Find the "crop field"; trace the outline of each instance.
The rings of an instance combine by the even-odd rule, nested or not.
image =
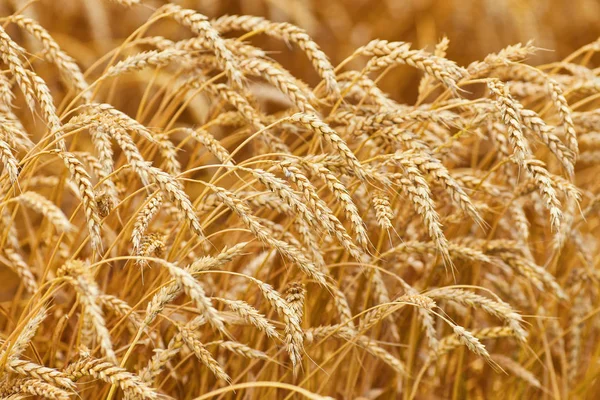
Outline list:
[[[219,399],[453,400],[464,399],[595,399],[600,393],[600,21],[600,2],[589,0],[385,0],[226,0],[0,0],[0,399]]]

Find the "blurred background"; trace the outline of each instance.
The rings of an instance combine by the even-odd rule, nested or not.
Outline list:
[[[530,62],[537,64],[561,59],[584,44],[594,41],[600,36],[600,1],[596,0],[306,0],[181,0],[172,2],[198,11],[210,17],[215,17],[227,14],[246,14],[263,16],[274,21],[287,21],[304,28],[330,57],[335,65],[351,54],[354,49],[375,38],[411,42],[414,48],[431,48],[445,35],[450,39],[449,58],[463,65],[483,57],[508,45],[533,40],[535,45],[547,50],[539,52]],[[126,8],[107,0],[0,0],[0,14],[7,15],[25,7],[24,13],[39,20],[51,33],[68,53],[75,55],[84,66],[118,44],[146,20],[165,0],[144,0],[143,4]],[[288,48],[285,43],[262,36],[251,40],[272,51],[272,56],[295,75],[314,85],[317,78],[303,53],[297,49]],[[396,70],[381,82],[381,86],[398,100],[410,102],[414,97],[418,73],[409,67]]]

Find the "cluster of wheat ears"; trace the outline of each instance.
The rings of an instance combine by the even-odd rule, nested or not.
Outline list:
[[[0,162],[0,262],[4,286],[0,308],[0,394],[5,400],[37,396],[51,399],[272,398],[350,399],[489,398],[500,389],[503,398],[568,398],[593,393],[600,370],[597,255],[599,212],[600,121],[598,69],[589,66],[600,41],[584,46],[562,61],[535,67],[522,62],[538,50],[532,43],[512,45],[463,67],[445,57],[450,41],[444,38],[430,51],[415,49],[409,43],[379,40],[366,43],[336,67],[306,32],[294,25],[246,15],[231,15],[212,20],[193,10],[170,4],[155,9],[148,20],[118,46],[83,70],[74,54],[67,54],[37,20],[18,13],[0,18]],[[321,81],[310,88],[248,39],[266,34],[305,54]],[[414,104],[400,104],[379,88],[378,80],[401,64],[422,72]],[[148,34],[156,24],[170,23],[172,38]]]

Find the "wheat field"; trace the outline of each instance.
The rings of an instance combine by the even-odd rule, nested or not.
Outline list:
[[[600,392],[600,257],[600,183],[600,28],[596,27],[600,8],[595,1],[380,1],[352,0],[316,1],[0,0],[0,395],[2,399],[363,399],[594,399]]]

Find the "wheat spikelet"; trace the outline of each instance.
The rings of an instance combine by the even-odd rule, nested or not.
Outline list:
[[[393,228],[392,220],[394,219],[394,215],[390,203],[388,196],[384,192],[380,191],[377,191],[373,193],[371,201],[375,210],[377,222],[381,228],[388,230]]]
[[[180,268],[173,264],[163,260],[155,259],[158,262],[168,270],[170,275],[175,279],[176,285],[173,285],[177,292],[182,289],[186,292],[186,293],[193,301],[195,305],[211,326],[218,331],[225,332],[224,324],[216,309],[214,308],[210,299],[206,294],[202,286],[193,277],[187,270]],[[161,295],[160,291],[155,297]],[[148,325],[146,321],[144,325]]]
[[[165,134],[159,134],[156,139],[159,147],[159,151],[161,155],[164,160],[164,168],[168,173],[172,175],[177,176],[181,174],[181,164],[178,159],[177,150],[172,142],[168,138]]]
[[[279,224],[265,218],[260,218],[260,217],[256,219],[258,222],[271,231],[276,238],[281,240],[298,249],[303,249],[303,245],[296,237],[292,232],[287,231],[283,225]]]
[[[10,262],[10,266],[16,273],[19,276],[28,292],[33,293],[37,292],[38,286],[37,281],[30,268],[22,257],[20,253],[13,247],[4,247],[4,253]]]
[[[436,44],[433,54],[438,57],[446,57],[446,52],[449,46],[450,42],[447,36],[443,36],[441,40]],[[418,88],[419,98],[421,101],[425,95],[432,85],[433,78],[427,75],[420,79]]]
[[[303,331],[298,329],[298,325],[293,323],[291,319],[286,320],[285,335],[285,339],[292,363],[294,375],[297,375],[297,370],[302,359],[303,343]],[[298,283],[291,283],[286,292],[285,299],[298,321],[298,324],[301,323],[304,312],[305,290],[302,284]]]
[[[13,112],[9,108],[8,104],[3,106],[0,102],[0,121],[2,124],[0,127],[0,138],[7,142],[9,146],[16,150],[19,149],[30,150],[34,145],[27,133],[26,130]]]
[[[241,318],[261,331],[265,332],[266,335],[271,338],[279,338],[279,335],[273,325],[256,309],[247,303],[241,300],[232,300],[220,298],[215,298],[215,299],[225,304],[234,312],[238,314]]]
[[[547,126],[541,118],[533,111],[525,109],[521,109],[519,114],[524,125],[533,130],[541,139],[543,143],[547,145],[550,150],[562,164],[569,176],[574,175],[574,168],[572,160],[571,151],[567,148],[564,145],[553,132],[551,128]]]
[[[271,192],[261,192],[257,191],[247,192],[245,191],[239,195],[243,195],[245,201],[256,207],[263,208],[267,208],[293,217],[294,213],[287,203],[282,203],[280,198]],[[217,196],[213,194],[208,196],[207,202],[209,207],[215,207],[219,205],[219,201]]]
[[[481,308],[488,313],[497,317],[507,322],[508,326],[514,330],[514,334],[516,338],[524,342],[526,341],[527,334],[521,326],[522,320],[521,316],[514,311],[507,303],[497,300],[492,300],[482,296],[460,289],[444,288],[440,288],[426,293],[433,298],[451,301],[477,308]]]
[[[99,304],[100,291],[90,272],[86,267],[82,261],[77,260],[73,261],[69,261],[60,268],[56,275],[63,276],[69,279],[79,295],[80,301],[84,308],[84,315],[89,318],[95,332],[99,338],[100,346],[104,354],[111,362],[116,363],[116,356],[114,352],[110,335],[106,325],[102,310]]]
[[[288,179],[295,183],[297,187],[301,190],[310,208],[314,213],[317,221],[326,229],[329,234],[337,238],[340,243],[355,259],[362,259],[361,251],[355,246],[350,237],[341,223],[324,201],[318,195],[316,188],[297,166],[292,165],[290,161],[284,161],[279,165]],[[318,173],[324,178],[331,189],[344,190],[344,195],[337,194],[346,201],[352,201],[349,195],[346,196],[347,192],[341,183],[323,166],[316,164],[308,164],[308,168]],[[347,209],[356,217],[358,213],[353,203],[347,205]],[[356,230],[364,234],[361,225]],[[353,221],[358,220],[354,218]]]
[[[600,146],[600,134],[597,132],[586,132],[586,133],[580,136],[578,140],[579,145],[583,146],[584,147],[596,148]]]
[[[164,255],[165,247],[165,242],[166,236],[160,233],[153,232],[145,235],[142,240],[138,249],[137,255],[143,258],[141,258],[136,260],[136,265],[141,266],[147,266],[147,262],[146,258],[155,257],[160,258]]]
[[[295,312],[293,307],[274,289],[269,285],[255,278],[249,277],[247,278],[255,283],[269,303],[275,308],[277,312],[284,320],[286,328],[286,337],[287,347],[294,369],[301,360],[303,349],[302,332],[300,316]]]
[[[413,252],[421,254],[435,254],[437,247],[434,242],[406,241],[382,253],[381,259],[391,255],[395,255],[403,253],[409,253]],[[494,262],[493,258],[487,255],[481,250],[466,246],[462,246],[458,244],[450,243],[448,250],[452,257],[460,258],[466,260],[470,260],[490,264]]]
[[[126,130],[138,133],[147,140],[152,143],[159,144],[150,129],[125,113],[106,103],[91,103],[81,108],[84,112],[75,118],[85,119],[86,118],[92,121],[101,121],[110,125],[111,122]]]
[[[384,349],[377,345],[369,338],[361,335],[357,339],[357,343],[363,348],[370,353],[375,357],[378,358],[393,369],[397,373],[402,376],[406,375],[406,368],[402,361],[397,358]]]
[[[100,219],[96,205],[94,192],[89,175],[79,160],[73,154],[66,152],[58,153],[68,170],[73,181],[78,187],[80,194],[85,216],[87,221],[87,225],[90,235],[92,247],[97,250],[100,250],[102,246]]]
[[[559,83],[554,79],[534,68],[528,68],[525,73],[523,66],[519,65],[518,68],[523,70],[524,74],[528,76],[532,75],[533,80],[537,81],[546,85],[548,91],[551,97],[552,102],[557,110],[565,131],[567,146],[570,151],[568,154],[569,158],[575,161],[579,151],[576,131],[569,106]]]
[[[101,163],[103,170],[105,174],[110,174],[113,170],[113,152],[111,145],[110,137],[107,133],[105,127],[102,125],[96,125],[90,126],[88,128],[91,135],[93,144],[98,155],[99,162]]]
[[[61,232],[67,232],[75,229],[68,219],[59,207],[43,196],[35,192],[28,191],[23,193],[15,198],[16,201],[33,210],[41,214],[45,217]]]
[[[580,369],[579,367],[579,363],[581,359],[582,339],[583,334],[579,320],[584,316],[586,310],[585,301],[581,297],[577,296],[574,301],[576,306],[573,311],[570,317],[571,329],[571,333],[569,337],[567,350],[568,354],[568,377],[570,384],[574,384],[578,377]]]
[[[464,328],[454,324],[453,329],[459,343],[465,345],[470,351],[487,359],[489,359],[489,354],[485,348],[480,342],[478,338]]]
[[[283,202],[289,206],[292,211],[300,216],[312,226],[315,225],[315,218],[313,214],[297,195],[291,189],[283,180],[271,173],[260,169],[247,169],[239,167],[241,169],[249,172],[253,175],[266,187],[280,198]]]
[[[229,341],[218,342],[218,346],[228,350],[235,354],[239,355],[246,358],[252,359],[256,359],[265,360],[269,358],[264,352],[257,350],[238,342]]]
[[[7,174],[12,183],[16,182],[18,178],[19,170],[18,162],[13,154],[11,149],[8,143],[1,139],[0,140],[0,161],[2,163]]]
[[[282,39],[287,42],[296,44],[304,51],[316,70],[325,82],[328,93],[339,93],[339,88],[337,83],[334,69],[326,55],[304,30],[288,23],[277,23],[266,20],[264,18],[244,15],[234,15],[230,16],[223,16],[212,22],[216,29],[223,33],[234,30],[259,31],[267,35]]]
[[[351,221],[354,234],[356,235],[357,242],[365,249],[368,245],[368,235],[357,207],[354,203],[349,193],[345,187],[334,174],[321,164],[313,164],[312,166],[315,173],[317,173],[320,178],[324,180],[330,190],[341,204],[344,210],[346,217]]]
[[[68,365],[64,372],[75,381],[84,377],[89,376],[120,387],[123,392],[136,398],[151,399],[158,399],[158,394],[141,380],[139,377],[113,364],[97,359],[87,358],[75,362]]]
[[[43,47],[43,54],[47,60],[56,64],[61,72],[65,77],[65,82],[73,86],[77,93],[81,93],[86,102],[91,101],[91,94],[87,91],[88,85],[80,69],[75,60],[63,51],[52,37],[47,30],[34,20],[23,15],[13,15],[8,18],[10,22],[14,23],[28,32],[41,42]]]
[[[180,352],[184,345],[181,333],[179,331],[171,340],[168,344],[166,349],[160,349],[158,348],[154,350],[154,354],[148,364],[140,373],[140,377],[142,381],[148,384],[152,384],[153,380],[158,376],[159,376],[163,369],[169,362],[173,358]]]
[[[238,65],[238,62],[226,45],[224,40],[220,37],[218,33],[205,16],[192,10],[182,8],[174,4],[168,4],[156,11],[156,15],[167,15],[171,16],[179,23],[189,28],[196,34],[203,37],[206,41],[210,43],[221,66],[227,74],[231,84],[235,87],[240,87],[244,80]]]
[[[71,390],[74,389],[74,385],[71,379],[64,373],[55,369],[42,366],[28,361],[16,359],[11,359],[8,364],[8,368],[9,370],[18,374],[37,379],[51,385],[58,386]]]
[[[492,354],[491,356],[493,360],[499,364],[503,368],[507,370],[512,374],[527,382],[532,386],[536,388],[540,388],[543,386],[536,377],[529,371],[520,364],[512,359],[504,355],[500,354]]]
[[[458,119],[457,115],[449,111],[445,110],[440,111],[436,110],[424,110],[418,109],[411,111],[402,108],[398,110],[385,111],[373,113],[367,116],[357,115],[356,110],[352,110],[342,109],[329,118],[331,121],[348,126],[350,131],[355,135],[372,132],[383,128],[396,126],[401,124],[419,122],[433,122],[445,125],[454,124]]]
[[[47,309],[43,304],[39,309],[35,311],[35,314],[25,321],[26,322],[18,336],[14,341],[8,351],[2,353],[2,358],[7,360],[9,364],[13,360],[17,360],[21,353],[23,352],[34,336],[40,325],[47,316]]]
[[[505,66],[512,62],[521,61],[533,54],[539,49],[533,45],[531,40],[524,45],[520,43],[508,46],[496,53],[490,53],[481,61],[475,61],[468,65],[467,70],[472,78],[483,76],[500,67]]]
[[[539,290],[543,290],[544,287],[548,288],[553,294],[562,299],[569,298],[553,276],[546,269],[537,265],[533,262],[523,257],[522,249],[509,241],[498,240],[487,243],[484,247],[484,251],[498,257],[509,266],[524,276],[534,284]],[[477,241],[470,241],[473,243],[472,247],[480,246]]]
[[[521,108],[508,93],[506,88],[500,81],[488,81],[488,87],[492,93],[496,96],[499,110],[502,115],[502,119],[508,130],[508,135],[514,150],[515,158],[520,162],[527,159],[531,156],[531,151],[523,133],[519,110]]]
[[[406,50],[410,48],[410,43],[403,42],[397,41],[391,41],[379,39],[375,39],[364,45],[357,48],[353,53],[352,57],[360,56],[377,57],[385,56],[402,49]]]
[[[421,70],[440,81],[453,90],[458,90],[457,82],[466,76],[466,71],[456,65],[455,63],[444,58],[432,55],[422,50],[409,50],[409,46],[404,46],[400,45],[389,53],[381,56],[374,56],[368,63],[365,68],[365,73],[369,73],[381,69],[398,64],[406,64]]]
[[[87,152],[77,152],[73,153],[76,157],[82,160],[95,176],[99,180],[104,180],[104,185],[111,190],[115,190],[114,186],[114,182],[109,178],[110,173],[105,171],[101,161],[96,157],[92,154]]]
[[[198,259],[189,266],[189,270],[193,273],[205,270],[217,269],[223,266],[223,265],[244,254],[245,249],[249,242],[239,242],[232,246],[223,248],[221,252],[214,257],[202,258]]]
[[[33,378],[25,378],[11,381],[7,388],[3,388],[3,392],[9,395],[18,395],[27,394],[35,396],[41,396],[48,399],[63,400],[68,400],[70,397],[70,393],[62,389],[58,388],[40,380]]]
[[[229,103],[236,109],[243,119],[252,124],[255,128],[260,130],[265,127],[262,121],[262,117],[257,109],[252,106],[246,96],[235,91],[223,84],[217,84],[212,86],[213,90],[220,95],[221,98]],[[218,124],[220,121],[214,122],[212,123]],[[226,117],[221,117],[223,114],[219,117],[224,118]]]
[[[211,49],[211,43],[203,37],[195,37],[190,39],[186,39],[175,42],[169,40],[162,37],[154,37],[152,38],[146,38],[146,43],[154,45],[160,49],[164,50],[170,47],[189,51],[198,50],[204,50]],[[263,50],[252,45],[231,39],[224,39],[227,48],[237,56],[252,57],[266,57],[266,52]]]
[[[248,59],[240,61],[240,68],[246,72],[264,79],[278,89],[289,98],[292,103],[303,113],[313,114],[317,114],[315,108],[311,105],[309,97],[311,92],[303,89],[303,84],[299,82],[288,72],[281,67],[265,60],[257,59]]]
[[[445,263],[451,265],[451,259],[448,248],[448,242],[442,231],[438,215],[434,208],[434,204],[431,198],[431,193],[426,181],[410,157],[406,157],[406,153],[396,153],[394,160],[397,161],[403,170],[403,176],[398,180],[403,190],[409,197],[416,211],[423,219],[427,226],[429,235],[435,243],[444,260]]]
[[[298,113],[293,115],[289,119],[290,121],[299,123],[317,134],[331,144],[334,149],[346,164],[361,181],[365,181],[367,176],[360,162],[348,147],[344,140],[330,127],[316,116]]]
[[[143,207],[137,215],[132,235],[132,241],[134,249],[136,253],[140,247],[142,239],[151,221],[160,210],[163,200],[161,194],[155,194],[149,201],[145,203]]]
[[[4,75],[0,75],[0,107],[4,115],[5,114],[10,114],[11,112],[10,108],[12,107],[14,98],[15,97],[12,91],[12,85],[9,79]],[[15,117],[13,113],[13,116],[16,120],[16,115]]]
[[[402,362],[384,349],[380,347],[372,340],[366,336],[361,335],[357,335],[350,329],[346,327],[338,325],[334,325],[330,326],[312,328],[306,331],[306,340],[309,345],[319,340],[321,340],[330,336],[338,337],[352,343],[354,343],[385,363],[389,365],[394,371],[403,376],[406,375],[406,367]]]
[[[230,127],[240,127],[244,125],[244,119],[238,112],[234,111],[226,111],[222,112],[210,121],[211,125],[217,126]]]
[[[396,107],[397,103],[390,99],[387,94],[378,87],[375,82],[357,71],[347,71],[337,76],[341,87],[344,91],[351,90],[345,97],[351,97],[355,96],[362,99],[366,98],[370,100],[379,107],[381,111],[388,111]],[[356,85],[351,86],[351,83],[357,80]],[[327,98],[332,97],[336,94],[332,94]]]
[[[597,109],[596,110],[588,111],[576,112],[572,113],[572,118],[575,125],[577,129],[583,132],[594,131],[598,129],[600,122],[600,115]]]
[[[219,379],[229,382],[231,379],[223,369],[220,364],[216,361],[205,347],[198,339],[194,333],[184,326],[180,330],[182,339],[184,342],[202,363],[204,365]]]
[[[26,399],[25,395],[18,393],[9,393],[12,388],[11,386],[10,388],[8,383],[6,383],[1,387],[0,388],[0,392],[1,392],[4,399],[11,400],[21,400]]]
[[[99,300],[102,305],[116,313],[117,315],[127,317],[131,322],[134,328],[137,328],[141,323],[141,322],[135,313],[132,307],[125,301],[115,296],[111,295],[104,294],[99,296]]]
[[[560,231],[560,226],[563,219],[563,214],[561,210],[561,204],[558,198],[555,190],[552,184],[552,179],[547,171],[543,162],[533,159],[523,160],[523,164],[527,171],[533,178],[538,189],[545,203],[546,208],[549,210],[552,229],[556,232]]]
[[[176,356],[184,345],[183,334],[181,328],[172,338],[164,349],[155,349],[155,353],[151,360],[149,361],[147,366],[141,371],[140,376],[143,381],[150,384],[162,371],[162,370],[169,362],[169,360]],[[199,316],[187,323],[183,328],[189,333],[201,327],[206,322],[203,316]]]
[[[354,328],[353,316],[352,311],[349,304],[345,294],[339,287],[333,285],[328,288],[332,293],[336,309],[339,315],[341,324],[345,325],[352,329]]]
[[[116,123],[109,123],[106,126],[99,122],[91,123],[96,126],[104,126],[103,130],[97,132],[102,135],[105,129],[111,139],[113,137],[127,158],[128,163],[139,176],[142,181],[146,186],[150,184],[150,167],[141,155],[137,147],[131,138],[127,134],[126,130]],[[112,169],[112,159],[109,166],[106,161],[105,169],[108,168]]]
[[[167,65],[173,61],[184,57],[188,54],[185,50],[173,49],[166,49],[161,51],[157,51],[153,50],[136,54],[125,59],[112,66],[102,75],[102,79],[105,79],[144,69],[144,68],[153,67],[159,68]]]
[[[410,288],[407,294],[398,297],[390,302],[379,305],[367,312],[360,318],[359,325],[360,329],[368,329],[384,319],[385,316],[389,315],[390,310],[395,310],[399,306],[408,304],[413,305],[419,308],[423,308],[428,314],[435,306],[435,302],[430,298],[426,296],[418,294],[413,288],[405,287],[406,289]],[[431,330],[432,338],[436,337]],[[427,319],[427,324],[432,321]]]
[[[94,197],[97,211],[100,218],[106,218],[114,208],[116,204],[114,199],[115,197],[114,190],[108,191],[105,189],[100,189],[95,192]]]
[[[199,142],[218,160],[224,165],[233,166],[234,164],[230,157],[230,153],[221,144],[214,136],[207,131],[202,129],[187,129],[184,131]]]
[[[451,197],[454,202],[467,214],[473,218],[480,226],[484,224],[471,200],[464,190],[449,173],[440,161],[432,157],[428,157],[423,154],[415,153],[415,156],[410,159],[422,172],[430,175],[444,187]]]
[[[153,179],[157,185],[164,193],[168,195],[169,200],[175,204],[178,209],[182,212],[194,233],[201,237],[204,236],[200,223],[192,204],[188,196],[184,191],[180,183],[170,175],[159,169],[154,167],[150,167],[149,171]]]
[[[130,7],[134,5],[140,4],[141,0],[108,0],[115,3],[126,7]]]
[[[487,351],[480,342],[480,340],[487,339],[493,339],[509,337],[513,336],[514,333],[510,327],[494,327],[475,330],[469,332],[458,326],[458,332],[453,335],[446,336],[440,340],[440,344],[435,353],[437,358],[438,357],[454,349],[462,344],[469,346],[469,350],[473,351],[479,355],[478,352],[482,354],[487,354]],[[462,337],[459,336],[460,333]]]
[[[322,285],[325,285],[325,275],[315,267],[311,261],[298,249],[283,241],[273,238],[269,230],[259,223],[256,217],[252,216],[247,206],[240,201],[234,194],[222,188],[210,184],[206,184],[219,198],[224,204],[238,215],[244,223],[257,238],[273,247],[284,256],[298,265],[305,273],[313,278]]]
[[[181,338],[176,347],[171,346],[170,342],[168,349],[155,349],[155,354],[150,361],[148,366],[141,371],[140,376],[141,380],[146,383],[151,384],[155,377],[159,375],[162,371],[163,367],[174,357],[178,354],[183,344]]]
[[[45,81],[38,75],[26,69],[25,73],[29,76],[32,83],[37,101],[39,102],[42,114],[48,125],[50,132],[54,134],[57,149],[63,151],[66,149],[65,139],[62,136],[63,131],[61,122],[60,122],[51,92]]]
[[[3,61],[9,68],[12,74],[15,78],[20,89],[23,93],[26,99],[28,107],[33,110],[35,108],[36,98],[34,87],[29,74],[19,56],[24,53],[24,49],[23,49],[13,41],[3,28],[0,31],[0,55]]]
[[[386,290],[385,298],[380,299],[378,308],[374,310],[367,312],[360,321],[360,326],[365,328],[370,327],[384,318],[387,311],[396,303],[405,301],[409,303],[417,306],[417,313],[426,335],[429,347],[433,349],[437,348],[438,344],[437,334],[435,324],[431,310],[435,306],[435,302],[430,298],[419,294],[417,290],[412,287],[402,280],[400,282],[406,293],[406,294],[391,302]],[[398,333],[393,325],[392,327],[394,336],[398,338]],[[389,316],[394,322],[394,314]],[[383,280],[380,276],[379,280]]]
[[[278,152],[289,153],[287,146],[278,138],[267,131],[265,126],[262,121],[263,118],[258,110],[253,107],[248,100],[245,95],[239,93],[222,84],[212,85],[213,90],[217,92],[223,99],[237,109],[242,118],[252,124],[254,128],[258,129],[262,133],[259,137],[262,141],[274,150]],[[233,123],[238,124],[235,118],[228,117],[227,113],[219,115],[213,122],[214,124],[221,123],[220,118],[229,123]]]

